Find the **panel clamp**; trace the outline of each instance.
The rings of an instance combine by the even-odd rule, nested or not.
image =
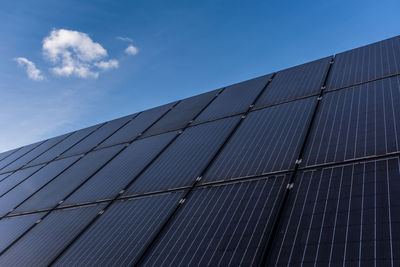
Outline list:
[[[322,96],[321,96],[317,98],[317,102],[318,101],[322,100]]]
[[[35,224],[39,224],[42,220],[43,219],[38,219],[35,223]]]
[[[295,164],[299,165],[302,161],[302,159],[297,159],[295,162]]]
[[[183,197],[181,200],[180,198],[179,204],[183,204],[185,201],[185,199]]]
[[[105,210],[101,210],[98,214],[98,215],[102,215],[103,214]]]
[[[288,184],[287,185],[287,189],[290,190],[293,188],[294,184],[292,183]]]
[[[242,119],[246,118],[246,115],[242,115],[241,118]]]
[[[196,182],[200,181],[202,178],[202,176],[200,176],[196,178]]]
[[[126,191],[124,189],[120,191],[119,194],[121,195]]]

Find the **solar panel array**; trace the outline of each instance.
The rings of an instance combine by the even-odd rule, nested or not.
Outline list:
[[[383,41],[202,94],[9,151],[0,154],[0,266],[87,266],[290,266],[315,265],[400,266],[400,36]]]

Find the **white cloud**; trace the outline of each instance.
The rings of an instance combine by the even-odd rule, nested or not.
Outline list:
[[[117,36],[119,37],[115,37],[119,40],[129,42],[133,42],[133,40],[131,38],[127,37],[123,37]]]
[[[125,53],[129,55],[135,55],[139,52],[138,49],[139,48],[134,47],[136,46],[130,45],[125,49]]]
[[[103,70],[113,69],[114,68],[118,68],[119,64],[120,63],[116,60],[112,59],[108,61],[102,61],[94,63],[95,66]]]
[[[107,51],[100,44],[95,42],[85,33],[70,30],[60,29],[56,29],[51,31],[50,35],[44,38],[42,47],[43,53],[55,66],[50,70],[55,74],[61,76],[75,76],[83,78],[97,78],[99,75],[99,69],[106,70],[118,66],[118,60],[109,60],[109,68],[104,68],[105,65],[102,60],[107,57]]]
[[[31,61],[26,58],[22,57],[14,58],[14,59],[18,64],[18,65],[22,66],[26,68],[26,72],[29,78],[36,81],[40,81],[45,80],[45,77],[42,75],[40,70],[36,68],[35,64]]]

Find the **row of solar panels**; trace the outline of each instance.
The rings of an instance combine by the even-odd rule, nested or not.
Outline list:
[[[48,264],[64,251],[56,263],[73,264],[89,263],[94,265],[129,264],[134,263],[167,220],[172,220],[147,252],[143,262],[155,265],[221,264],[248,265],[260,262],[262,252],[277,210],[299,153],[315,107],[320,89],[329,67],[330,57],[276,73],[262,96],[254,102],[271,76],[266,76],[226,88],[215,98],[215,91],[104,124],[72,133],[50,144],[50,139],[18,158],[9,158],[22,149],[0,155],[4,160],[11,159],[0,172],[0,204],[2,216],[63,207],[50,213],[43,212],[5,218],[0,221],[0,230],[2,234],[0,265]],[[395,57],[399,47],[399,39],[395,38],[336,56],[326,87],[334,90],[324,93],[298,174],[301,182],[295,189],[302,198],[306,196],[314,174],[339,172],[329,183],[318,188],[321,195],[298,202],[291,196],[288,207],[301,203],[308,213],[298,214],[298,209],[283,221],[287,227],[284,235],[277,238],[285,249],[278,251],[276,245],[271,253],[275,262],[281,264],[327,260],[326,253],[326,231],[338,239],[330,244],[330,263],[337,264],[336,249],[343,246],[343,225],[332,231],[332,218],[347,215],[347,228],[353,225],[353,206],[360,203],[360,196],[367,196],[361,210],[367,210],[360,218],[371,218],[371,209],[375,212],[374,226],[380,223],[373,242],[375,260],[393,262],[399,238],[391,229],[389,239],[386,230],[395,228],[400,198],[388,191],[400,192],[397,182],[399,175],[397,158],[374,161],[375,167],[386,161],[386,167],[379,170],[386,173],[386,181],[379,180],[375,172],[369,172],[357,166],[373,166],[368,162],[329,167],[323,165],[399,153],[399,76],[383,78],[398,73],[396,62],[385,61],[388,65],[372,65],[379,60],[379,55]],[[348,75],[348,66],[354,65],[354,58],[365,63],[365,55],[369,56],[369,66],[375,66],[375,71],[351,68],[355,75]],[[320,228],[320,240],[311,230],[320,219],[310,220],[310,214],[325,214],[327,226]],[[285,254],[294,240],[310,246],[303,251],[294,250],[289,257]],[[362,236],[358,243],[352,239],[352,249],[345,247],[342,253],[353,253],[356,247],[365,254]],[[340,201],[326,194],[335,188],[340,193],[342,189],[351,195]],[[298,94],[295,85],[304,84],[308,89],[315,83],[315,92]],[[203,177],[182,206],[181,200],[192,187],[199,176]],[[105,135],[111,136],[93,151],[84,156],[73,156],[87,151],[105,139]],[[248,178],[274,172],[285,172],[278,175],[244,181]],[[304,220],[303,228],[288,227],[291,221],[296,222]],[[26,156],[48,142],[49,146],[33,156]],[[339,90],[335,89],[354,83],[378,80]],[[256,107],[244,118],[240,116],[253,103]],[[371,182],[378,194],[373,195],[376,204],[371,204]],[[39,163],[49,161],[64,152],[63,158],[44,165]],[[308,237],[289,240],[308,229]],[[131,140],[144,131],[130,146],[118,144]],[[176,131],[189,123],[195,124],[182,132]],[[333,79],[342,71],[347,79]],[[117,197],[123,198],[111,205],[109,201]],[[107,126],[120,120],[126,120],[116,126]],[[360,177],[365,184],[360,194]],[[390,243],[391,255],[384,249]],[[12,172],[12,168],[23,167],[20,171]],[[103,215],[98,215],[105,207],[109,207]],[[44,216],[44,220],[35,226],[35,222]],[[338,202],[335,217],[332,209]],[[4,169],[18,161],[9,171]],[[297,95],[288,93],[290,87]],[[339,187],[330,187],[341,181]],[[257,92],[249,96],[255,87]],[[353,172],[345,172],[349,167]]]

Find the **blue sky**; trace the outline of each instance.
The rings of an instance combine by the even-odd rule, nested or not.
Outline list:
[[[0,11],[0,120],[1,126],[0,151],[6,150],[166,103],[288,67],[299,64],[400,34],[400,1],[186,1],[49,1],[3,1]],[[79,76],[78,72],[70,74],[56,73],[55,68],[63,68],[63,51],[75,51],[73,46],[60,52],[62,45],[44,49],[45,38],[63,29],[80,34],[77,38],[78,46],[85,40],[102,47],[97,60],[80,62],[99,75]],[[17,58],[24,58],[33,63],[40,72],[33,72],[33,79],[28,77],[26,70],[26,61],[18,63]],[[113,60],[118,63],[104,71],[94,65],[102,61],[108,64]],[[139,50],[136,55],[129,55],[125,51],[130,44]],[[120,40],[116,37],[130,38],[133,42]],[[53,58],[48,55],[56,51]],[[53,44],[60,40],[53,38]]]

